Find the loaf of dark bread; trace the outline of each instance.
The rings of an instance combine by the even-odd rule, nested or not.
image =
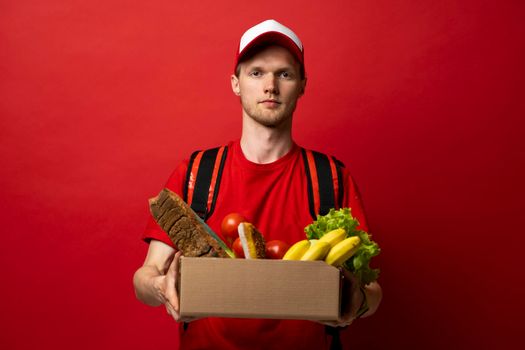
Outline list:
[[[149,200],[150,211],[153,217],[162,229],[169,235],[170,239],[177,248],[184,256],[191,257],[228,257],[227,253],[221,248],[216,240],[208,234],[206,229],[197,217],[194,211],[175,193],[165,188],[160,192],[158,196]]]

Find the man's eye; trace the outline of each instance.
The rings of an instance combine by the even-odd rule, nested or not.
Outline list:
[[[253,71],[249,74],[252,76],[257,77],[261,76],[261,72],[259,71]]]
[[[285,78],[289,78],[292,76],[289,74],[290,73],[285,71],[280,73],[280,77]]]

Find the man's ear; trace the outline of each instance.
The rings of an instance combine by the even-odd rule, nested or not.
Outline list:
[[[304,95],[307,81],[307,78],[306,77],[302,80],[301,85],[300,96]]]
[[[237,76],[233,74],[231,76],[231,83],[232,91],[233,91],[235,95],[240,96],[240,91],[239,80]]]

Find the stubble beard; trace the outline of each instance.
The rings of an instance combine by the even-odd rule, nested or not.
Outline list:
[[[244,113],[253,120],[259,124],[265,127],[270,128],[276,128],[285,124],[289,120],[291,119],[296,107],[296,103],[285,108],[280,108],[273,110],[267,109],[269,110],[262,109],[257,106],[253,106],[249,104],[244,102],[241,97],[241,102]]]

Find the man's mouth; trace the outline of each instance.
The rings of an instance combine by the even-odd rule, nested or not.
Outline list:
[[[259,102],[259,103],[263,104],[263,105],[271,107],[275,107],[281,104],[281,102],[277,100],[273,99],[266,99]]]

